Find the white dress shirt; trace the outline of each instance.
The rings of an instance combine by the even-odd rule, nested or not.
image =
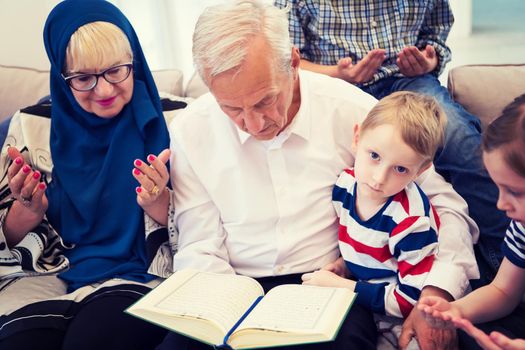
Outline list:
[[[341,171],[353,165],[354,159],[350,151],[354,125],[361,122],[377,100],[345,81],[306,71],[300,71],[301,106],[291,124],[272,141],[260,141],[238,129],[221,110],[212,95],[208,93],[191,103],[170,125],[171,147],[171,177],[175,195],[175,215],[179,233],[179,251],[174,258],[174,269],[190,268],[226,273],[236,273],[253,277],[272,276],[313,271],[338,258],[337,217],[331,202],[332,189]],[[466,202],[431,168],[418,178],[418,182],[436,207],[441,219],[438,257],[427,280],[429,284],[445,289],[455,297],[460,296],[468,286],[468,279],[476,278],[478,273],[473,253],[471,232],[477,236],[477,228],[468,216]]]

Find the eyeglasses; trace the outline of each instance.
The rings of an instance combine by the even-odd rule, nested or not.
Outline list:
[[[132,69],[133,65],[132,63],[128,63],[124,64],[118,65],[109,68],[99,73],[87,73],[77,74],[70,76],[63,76],[67,84],[72,88],[78,91],[88,91],[94,89],[96,86],[100,77],[102,77],[108,82],[112,84],[116,84],[126,80],[129,76]]]

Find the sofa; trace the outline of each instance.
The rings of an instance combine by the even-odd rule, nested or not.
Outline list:
[[[469,65],[452,68],[448,74],[448,88],[455,101],[459,103],[472,113],[480,118],[484,127],[502,112],[502,108],[519,95],[525,93],[525,64],[520,65]],[[29,68],[0,65],[0,123],[20,108],[37,103],[39,99],[49,94],[48,72]],[[206,92],[207,88],[197,74],[193,74],[187,84],[183,86],[183,73],[177,69],[153,71],[153,75],[159,91],[166,94],[190,98],[195,98]]]
[[[479,117],[484,127],[494,119],[499,116],[506,105],[513,101],[514,98],[525,93],[525,64],[517,65],[467,65],[454,68],[449,71],[447,83],[448,89],[454,100],[460,104],[469,112]]]

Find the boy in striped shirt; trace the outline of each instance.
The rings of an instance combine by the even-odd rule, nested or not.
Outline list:
[[[418,299],[426,277],[431,268],[437,248],[437,237],[439,226],[439,219],[428,198],[414,181],[418,176],[432,165],[432,160],[437,149],[443,142],[446,119],[445,113],[432,97],[410,92],[396,92],[380,100],[360,126],[355,125],[352,149],[355,159],[354,168],[344,170],[334,186],[332,200],[339,219],[339,243],[341,258],[321,270],[303,275],[303,284],[346,287],[358,292],[356,302],[366,307],[372,312],[384,315],[404,318],[408,316]]]

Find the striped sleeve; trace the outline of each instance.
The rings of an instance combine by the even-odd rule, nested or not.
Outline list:
[[[410,207],[403,205],[404,210],[408,210],[406,217],[400,221],[390,234],[389,245],[390,250],[397,261],[398,267],[396,282],[386,287],[385,296],[385,314],[404,318],[408,316],[419,297],[427,275],[431,268],[437,248],[437,234],[439,226],[439,220],[435,211],[426,196],[418,187],[414,185],[414,191],[400,192],[395,199],[401,203],[406,202],[410,203]],[[410,214],[414,212],[424,214],[417,216]]]
[[[390,249],[394,251],[394,256],[397,260],[398,268],[396,277],[388,282],[377,283],[365,281],[357,281],[356,290],[361,303],[370,308],[374,312],[396,317],[406,318],[412,310],[420,295],[426,277],[432,265],[437,247],[437,238],[429,217],[409,217],[396,227],[395,239],[389,245]]]
[[[332,195],[332,202],[337,215],[337,217],[341,218],[342,207],[345,206],[348,208],[348,202],[351,198],[351,195],[347,192],[352,190],[355,183],[354,172],[353,168],[347,168],[342,171],[337,180],[333,188]]]
[[[510,261],[515,265],[521,268],[525,268],[525,229],[522,224],[513,220],[510,224],[507,230],[502,246],[502,250],[506,258]]]

